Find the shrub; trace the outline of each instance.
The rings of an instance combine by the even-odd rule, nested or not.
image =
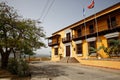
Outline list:
[[[13,74],[17,74],[18,70],[17,72],[18,64],[18,63],[16,59],[10,58],[8,64],[8,70]]]
[[[21,59],[22,60],[10,59],[9,58],[8,69],[12,74],[15,74],[21,77],[29,76],[30,75],[29,66],[27,62]]]
[[[18,76],[29,76],[30,75],[29,66],[27,62],[21,59],[19,62],[18,67],[17,71],[18,69]]]

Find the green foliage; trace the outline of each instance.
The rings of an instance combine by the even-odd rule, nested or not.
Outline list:
[[[88,55],[91,55],[91,53],[95,53],[103,48],[102,46],[98,48],[97,49],[92,47],[89,47],[89,50],[90,54]],[[98,55],[98,54],[97,53],[97,55]]]
[[[43,29],[43,27],[37,25],[38,23],[38,21],[37,20],[25,19],[19,16],[18,14],[13,7],[7,5],[6,3],[2,2],[0,4],[0,54],[3,56],[1,57],[6,56],[10,56],[8,55],[12,52],[14,53],[18,52],[15,50],[19,50],[22,53],[26,53],[26,51],[28,55],[29,54],[33,53],[33,51],[42,47],[45,47],[45,45],[42,40],[43,39],[45,38],[45,33]],[[7,63],[8,60],[9,59],[5,59]],[[4,64],[8,64],[3,62],[2,62]],[[7,67],[5,66],[1,65],[4,67]]]
[[[108,48],[104,48],[104,51],[109,54],[110,57],[114,56],[118,56],[119,58],[120,54],[120,40],[119,39],[117,40],[111,39],[110,41],[109,39],[109,44],[111,44]]]
[[[29,66],[27,62],[23,60],[22,59],[18,61],[18,60],[11,58],[10,60],[9,58],[8,69],[12,74],[15,74],[21,77],[29,76],[30,75]]]
[[[28,48],[32,51],[38,49],[42,47],[45,47],[45,45],[42,40],[41,38],[45,38],[45,34],[43,28],[43,27],[37,25],[38,23],[38,21],[37,20],[25,19],[21,18],[23,17],[18,16],[17,12],[15,11],[13,7],[9,6],[3,2],[1,3],[0,4],[0,47],[1,51],[0,53],[4,50],[1,50],[5,47],[7,51],[8,49],[9,48],[14,51],[17,49],[19,49],[21,52],[23,49],[26,50],[23,48]]]
[[[30,72],[29,67],[27,62],[21,59],[18,64],[18,66],[17,71],[19,72],[17,72],[18,76],[24,77],[25,76],[29,76],[30,74]]]
[[[10,58],[8,64],[8,70],[13,74],[17,74],[18,70],[17,72],[18,65],[18,61],[16,59]]]

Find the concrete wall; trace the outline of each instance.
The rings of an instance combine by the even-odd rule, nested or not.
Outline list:
[[[80,60],[81,64],[85,65],[96,66],[103,67],[116,69],[120,69],[120,61],[114,61],[100,60],[81,60],[81,62]]]

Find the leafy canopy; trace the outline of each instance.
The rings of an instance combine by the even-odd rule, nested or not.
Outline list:
[[[38,24],[37,22],[39,21],[28,19],[24,19],[18,15],[16,11],[15,12],[14,8],[9,6],[3,2],[1,3],[0,4],[0,53],[2,54],[8,51],[15,51],[17,50],[24,51],[24,53],[31,51],[32,53],[32,51],[42,47],[45,47],[45,45],[42,40],[42,38],[45,38],[45,34],[43,29],[44,28],[37,25]],[[28,50],[30,51],[27,51]]]

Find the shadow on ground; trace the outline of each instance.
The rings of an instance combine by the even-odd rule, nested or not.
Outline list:
[[[0,80],[31,80],[30,77],[18,77],[17,75],[13,75],[9,72],[6,70],[0,69]]]
[[[65,71],[60,71],[64,68],[66,68],[66,67],[59,65],[47,65],[37,66],[37,67],[33,65],[31,65],[31,69],[32,77],[43,78],[49,78],[56,77],[64,75],[68,76],[67,75],[66,73],[65,75]],[[62,68],[62,69],[61,70],[61,68]]]

